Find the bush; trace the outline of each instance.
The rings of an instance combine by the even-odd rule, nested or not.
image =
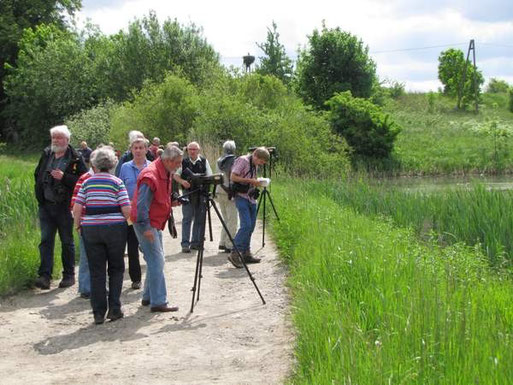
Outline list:
[[[385,114],[381,109],[370,102],[362,98],[353,98],[350,92],[349,91],[337,94],[327,102],[330,112],[330,116],[334,130],[339,134],[344,137],[353,150],[356,155],[373,158],[388,158],[392,151],[395,138],[400,131],[400,127],[391,120],[388,114]]]
[[[508,93],[509,97],[509,101],[508,106],[510,112],[513,112],[513,87],[509,89]]]
[[[508,92],[509,86],[507,82],[506,81],[494,78],[491,78],[489,83],[487,87],[487,92],[492,93],[504,93]]]
[[[77,114],[70,117],[65,123],[69,127],[72,134],[71,140],[74,145],[78,145],[83,140],[87,142],[90,148],[94,148],[101,143],[108,143],[110,134],[110,121],[111,115],[114,105],[112,102],[106,102],[90,109],[84,110]]]

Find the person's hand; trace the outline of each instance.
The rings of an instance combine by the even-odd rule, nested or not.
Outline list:
[[[172,200],[171,202],[171,206],[174,207],[180,206],[182,204],[177,200]]]
[[[250,179],[250,182],[249,183],[255,187],[259,187],[260,185],[260,181],[259,181],[256,179]]]
[[[150,242],[154,242],[155,239],[154,234],[152,229],[151,229],[144,231],[143,236]]]
[[[188,181],[184,181],[182,184],[182,185],[184,188],[189,189],[191,186],[189,182]]]
[[[63,177],[64,173],[62,170],[58,169],[55,169],[50,172],[50,173],[54,179],[55,179],[60,181]]]

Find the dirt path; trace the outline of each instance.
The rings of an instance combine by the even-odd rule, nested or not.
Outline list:
[[[291,371],[293,337],[290,329],[288,299],[284,283],[285,270],[278,260],[275,248],[269,239],[257,255],[263,257],[262,263],[249,266],[267,303],[263,305],[244,269],[234,269],[226,258],[227,254],[219,253],[217,249],[220,224],[213,218],[214,242],[205,242],[204,265],[200,299],[193,312],[189,314],[196,254],[180,254],[179,241],[171,238],[165,231],[166,275],[170,303],[180,305],[180,312],[166,314],[150,313],[149,308],[140,306],[141,290],[133,291],[126,273],[122,298],[125,319],[93,326],[89,301],[77,297],[77,286],[66,289],[56,289],[57,281],[53,281],[51,291],[32,290],[0,301],[0,384],[7,384],[274,384],[282,384]],[[262,242],[261,224],[259,223],[253,237],[253,246],[260,247]]]

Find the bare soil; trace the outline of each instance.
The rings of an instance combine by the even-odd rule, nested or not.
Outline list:
[[[166,229],[164,239],[164,248],[166,252],[166,275],[169,302],[180,306],[177,313],[151,313],[148,307],[141,307],[141,290],[132,290],[126,272],[122,297],[125,319],[94,326],[89,300],[77,297],[77,285],[66,289],[57,289],[58,281],[53,281],[50,291],[31,290],[0,300],[0,384],[265,384],[283,384],[292,369],[292,352],[294,339],[289,318],[289,299],[285,285],[286,269],[278,260],[276,249],[269,238],[262,249],[262,223],[257,224],[252,243],[257,256],[262,257],[261,264],[248,265],[267,303],[263,304],[245,270],[234,268],[227,260],[227,254],[218,252],[219,221],[212,217],[214,241],[206,240],[199,302],[190,314],[191,297],[197,253],[181,254],[179,239],[172,239]],[[144,261],[141,256],[143,275],[145,270]],[[180,208],[174,214],[180,216]]]

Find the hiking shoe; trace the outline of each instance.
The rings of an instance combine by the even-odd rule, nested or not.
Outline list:
[[[132,282],[131,287],[132,289],[136,290],[141,289],[141,282],[139,281],[135,281],[137,282]]]
[[[50,288],[50,278],[46,276],[39,276],[35,281],[35,286],[41,289],[45,290],[49,290]]]
[[[86,299],[90,299],[90,293],[84,292],[82,293],[80,293],[80,298]]]
[[[248,264],[255,263],[260,263],[262,259],[254,257],[251,255],[245,255],[247,256],[243,256],[244,262]]]
[[[224,250],[222,251],[226,250],[226,246],[222,245],[219,245],[218,248],[220,250]]]
[[[179,307],[177,306],[169,306],[166,304],[162,304],[164,305],[160,305],[151,307],[151,312],[175,312],[179,310]]]
[[[146,299],[142,299],[141,304],[143,306],[149,306],[150,304],[150,300]]]
[[[238,253],[234,252],[231,252],[227,258],[230,263],[232,263],[233,266],[237,268],[242,268],[243,266],[243,265],[239,256]]]
[[[103,324],[104,322],[104,316],[99,313],[95,313],[93,314],[94,318],[94,322],[96,325]]]
[[[74,276],[69,276],[71,277],[64,277],[59,284],[59,288],[66,288],[74,285],[75,284],[75,280]]]
[[[194,244],[190,246],[190,249],[193,250],[198,250],[200,249],[200,245]]]
[[[189,247],[182,247],[182,253],[190,253],[191,251]]]
[[[109,310],[106,317],[108,319],[112,322],[122,318],[124,317],[124,313],[119,309],[109,309]]]

